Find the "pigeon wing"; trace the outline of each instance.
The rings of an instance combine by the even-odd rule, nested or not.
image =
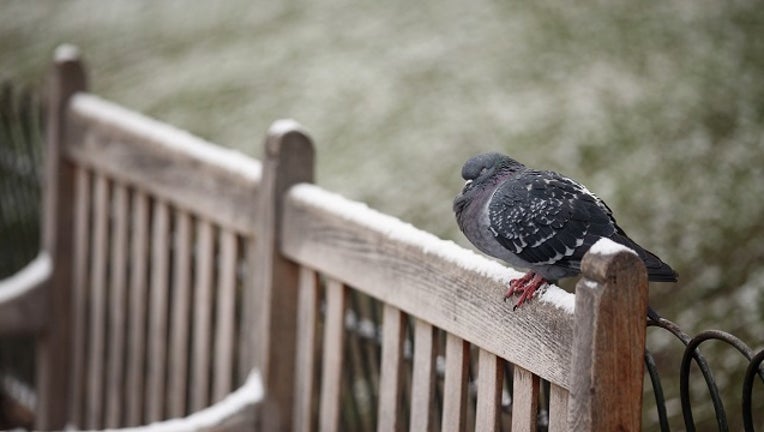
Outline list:
[[[584,252],[589,247],[579,248],[583,245],[591,246],[599,237],[610,237],[617,229],[609,208],[582,185],[555,172],[527,170],[498,188],[489,205],[490,228],[498,242],[522,259],[532,265],[558,265],[578,269]]]

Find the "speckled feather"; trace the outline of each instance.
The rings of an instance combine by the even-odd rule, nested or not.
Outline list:
[[[577,275],[580,271],[580,262],[587,250],[601,238],[607,238],[633,249],[645,262],[650,280],[663,281],[676,281],[676,273],[656,256],[632,241],[617,224],[609,207],[580,183],[554,172],[532,170],[505,155],[490,153],[476,156],[465,164],[461,175],[468,181],[464,189],[454,202],[454,208],[459,226],[471,242],[484,253],[501,259],[516,267],[531,270],[550,280]]]

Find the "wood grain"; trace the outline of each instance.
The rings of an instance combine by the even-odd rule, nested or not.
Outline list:
[[[170,219],[169,206],[164,202],[155,200],[153,207],[151,258],[151,275],[149,307],[149,330],[147,392],[145,400],[146,421],[150,423],[163,419],[165,411],[166,397],[166,389],[168,332],[167,313],[168,309],[169,253]]]
[[[443,432],[460,432],[465,430],[466,424],[466,408],[467,402],[470,353],[470,345],[459,337],[449,333],[446,337],[446,359],[443,394],[443,409],[442,428]]]
[[[568,391],[562,387],[552,384],[550,386],[549,409],[549,432],[567,432],[568,430],[567,421]]]
[[[216,402],[223,399],[233,388],[233,377],[234,365],[233,358],[235,331],[234,327],[236,290],[237,239],[235,233],[226,229],[221,229],[219,234],[220,256],[220,265],[218,275],[216,310],[215,341],[215,349],[213,389],[213,401]]]
[[[426,432],[434,430],[434,412],[433,408],[435,392],[435,359],[437,354],[436,339],[436,329],[428,323],[417,319],[414,326],[414,350],[411,398],[410,430]]]
[[[208,222],[200,219],[197,223],[197,238],[195,272],[194,301],[193,312],[194,318],[192,326],[193,341],[192,346],[192,376],[190,402],[192,412],[206,407],[209,403],[210,363],[212,320],[212,307],[214,244],[214,227]]]
[[[403,369],[403,349],[405,330],[404,322],[406,317],[400,310],[388,304],[383,304],[383,311],[382,349],[380,374],[380,384],[377,431],[382,432],[398,431],[402,426],[400,403]]]
[[[319,417],[319,431],[324,432],[333,432],[339,430],[340,413],[342,369],[344,360],[343,356],[345,336],[345,311],[347,294],[345,288],[341,283],[334,280],[328,280],[326,288],[326,318],[324,326],[324,344],[322,366]]]
[[[190,327],[191,327],[190,312],[192,293],[191,289],[192,227],[192,219],[188,213],[181,211],[175,211],[175,240],[173,267],[173,296],[174,300],[172,308],[169,356],[170,364],[168,382],[168,417],[183,417],[187,411],[186,403],[188,391],[188,386]]]
[[[476,417],[475,430],[488,432],[500,430],[501,402],[501,396],[503,380],[503,373],[502,360],[495,355],[485,350],[480,349],[478,359],[478,372]]]
[[[66,152],[68,157],[85,167],[93,167],[126,184],[133,185],[150,195],[191,213],[201,215],[215,223],[251,235],[253,228],[251,217],[256,212],[260,167],[259,162],[245,156],[210,144],[181,131],[118,106],[90,94],[79,94],[73,99],[69,121],[76,127],[82,129],[84,139],[72,141]]]
[[[113,184],[113,221],[111,239],[110,288],[108,320],[109,324],[107,373],[106,390],[106,411],[105,428],[116,428],[122,426],[122,419],[124,403],[124,378],[125,352],[127,344],[126,337],[127,273],[128,239],[128,207],[129,199],[128,192],[123,185]]]
[[[641,429],[641,417],[647,300],[647,277],[644,265],[637,255],[629,252],[620,252],[610,255],[587,253],[582,262],[582,278],[576,286],[576,321],[568,413],[568,423],[571,430],[604,430],[637,431]]]
[[[537,428],[538,405],[539,395],[539,378],[521,367],[515,366],[513,373],[512,421],[512,432],[536,432]]]
[[[295,388],[294,419],[293,432],[309,432],[314,430],[314,407],[316,401],[315,392],[316,373],[315,368],[316,363],[315,354],[318,344],[317,319],[319,311],[318,282],[318,275],[312,270],[305,267],[300,267],[300,280],[298,300],[298,314],[300,318],[297,323],[297,339],[295,369]]]
[[[356,222],[365,219],[371,221],[375,219],[373,210],[360,211],[352,218],[300,198],[300,194],[289,194],[286,199],[282,232],[284,254],[292,259],[330,275],[361,291],[500,356],[554,383],[566,387],[569,374],[573,319],[571,314],[549,303],[537,301],[513,312],[511,304],[502,301],[502,295],[506,290],[505,282],[489,277],[470,268],[467,263],[450,261],[408,239],[392,235],[390,227]],[[326,192],[313,185],[300,185],[301,190],[315,195],[318,202]]]

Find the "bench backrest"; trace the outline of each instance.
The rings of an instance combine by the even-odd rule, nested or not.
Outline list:
[[[352,319],[348,304],[358,292],[373,299],[382,316],[379,358],[373,361],[376,372],[376,429],[496,430],[506,420],[514,431],[535,430],[542,380],[549,381],[549,430],[639,429],[647,283],[644,269],[637,256],[618,250],[587,254],[575,299],[555,286],[516,313],[500,300],[508,279],[517,275],[494,262],[313,185],[314,148],[308,136],[293,122],[277,122],[268,133],[262,165],[85,93],[85,78],[80,62],[63,54],[57,61],[50,105],[45,247],[53,259],[52,289],[47,299],[48,321],[41,339],[38,381],[41,428],[59,428],[65,424],[93,428],[140,424],[189,413],[220,399],[241,383],[252,366],[262,373],[266,395],[259,421],[263,430],[338,430],[349,383],[343,381],[343,369],[348,363],[347,340]],[[511,382],[511,417],[501,414],[505,381]],[[409,324],[414,348],[405,342]]]

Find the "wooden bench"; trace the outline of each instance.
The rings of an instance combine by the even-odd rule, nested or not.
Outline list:
[[[73,49],[57,50],[49,103],[44,249],[37,261],[14,278],[0,282],[0,335],[33,334],[38,340],[36,427],[118,428],[184,418],[189,429],[211,409],[218,417],[198,430],[339,430],[344,401],[343,379],[352,295],[359,292],[373,299],[383,311],[375,413],[377,430],[498,430],[507,421],[513,431],[536,431],[542,379],[549,382],[549,431],[632,430],[640,429],[647,288],[645,268],[634,254],[606,244],[586,256],[575,297],[553,286],[517,312],[501,300],[508,279],[518,275],[495,262],[373,210],[312,185],[314,165],[313,143],[296,122],[279,121],[268,131],[262,163],[213,145],[86,93],[84,70]],[[505,369],[511,371],[511,415],[502,409]],[[407,323],[413,326],[413,350],[407,342]]]

